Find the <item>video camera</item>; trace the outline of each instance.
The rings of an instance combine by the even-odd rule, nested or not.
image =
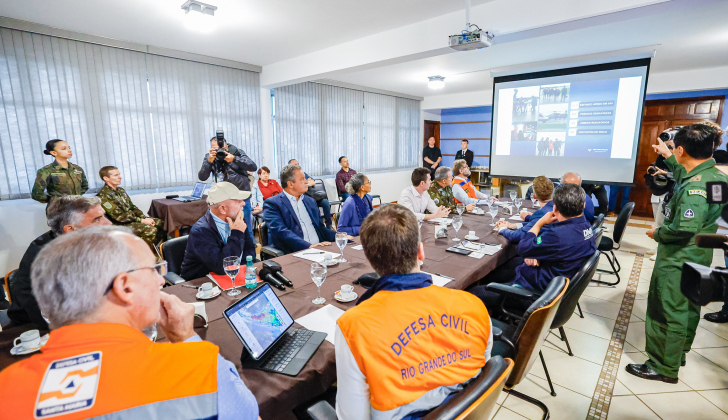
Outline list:
[[[228,154],[224,148],[225,142],[224,133],[222,128],[218,127],[216,131],[216,139],[218,148],[216,150],[216,156],[215,160],[219,162],[224,161]]]
[[[684,126],[676,126],[663,131],[659,136],[659,138],[664,142],[671,141],[669,140],[674,140],[676,133]]]

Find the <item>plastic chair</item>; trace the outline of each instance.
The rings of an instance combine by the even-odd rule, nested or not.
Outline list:
[[[597,269],[597,271],[616,275],[618,281],[614,282],[606,282],[599,280],[592,280],[597,283],[612,286],[618,284],[621,280],[619,273],[621,267],[613,251],[619,249],[622,238],[627,225],[635,206],[635,202],[630,202],[622,208],[616,220],[612,238],[603,237],[598,244],[599,251],[606,256],[613,271]],[[611,258],[607,253],[611,254]]]

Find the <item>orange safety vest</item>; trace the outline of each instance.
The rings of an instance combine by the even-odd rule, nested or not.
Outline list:
[[[468,179],[469,180],[465,181],[460,180],[458,183],[459,186],[461,186],[468,196],[470,198],[476,199],[478,198],[475,194],[475,188],[471,181]],[[457,203],[461,203],[460,201],[455,198],[455,202]]]
[[[217,370],[218,346],[208,342],[178,343],[153,343],[141,332],[125,325],[96,323],[71,325],[52,331],[47,343],[38,354],[12,365],[0,373],[0,419],[82,419],[113,414],[115,419],[170,418],[183,419],[217,417]]]
[[[424,288],[401,291],[379,291],[369,299],[347,311],[338,319],[337,323],[361,371],[366,378],[370,391],[370,401],[372,408],[382,411],[391,410],[412,403],[429,391],[442,386],[452,386],[465,382],[475,376],[485,364],[485,354],[490,336],[491,323],[487,310],[480,299],[466,292],[432,285]]]

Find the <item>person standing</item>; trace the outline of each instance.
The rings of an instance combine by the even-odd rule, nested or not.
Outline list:
[[[625,206],[629,202],[629,198],[631,187],[628,186],[610,185],[609,199],[607,216],[616,216],[616,212]],[[621,189],[622,193],[621,200],[621,205],[617,208],[618,193]]]
[[[31,193],[31,197],[38,202],[50,204],[54,198],[67,195],[81,195],[87,192],[89,188],[88,182],[83,169],[79,166],[67,161],[73,156],[72,151],[67,142],[59,139],[54,139],[46,142],[46,148],[43,153],[55,158],[54,162],[38,170],[36,180]]]
[[[464,159],[467,163],[468,167],[472,167],[473,159],[474,159],[474,155],[473,151],[469,150],[468,151],[469,141],[465,139],[461,141],[461,147],[463,148],[456,153],[455,160]]]
[[[336,175],[336,181],[337,191],[343,202],[345,202],[350,195],[350,194],[346,189],[346,185],[349,181],[353,175],[357,173],[355,170],[349,168],[349,162],[347,156],[342,156],[339,158],[339,162],[342,168],[340,170]]]
[[[436,142],[435,137],[430,137],[428,140],[428,147],[425,147],[423,151],[423,167],[428,168],[430,171],[431,179],[434,179],[435,171],[439,165],[442,159],[442,155],[439,147],[434,146]]]
[[[653,145],[654,150],[665,158],[665,163],[674,175],[677,189],[666,208],[663,226],[649,230],[646,234],[659,243],[655,266],[652,274],[648,296],[645,328],[647,361],[643,364],[629,364],[626,368],[627,372],[640,378],[678,384],[678,371],[685,362],[685,354],[690,351],[700,319],[700,306],[691,302],[682,294],[680,286],[682,266],[686,261],[710,267],[714,250],[696,247],[695,234],[715,234],[718,226],[716,222],[721,213],[722,205],[707,203],[706,183],[718,181],[727,182],[728,178],[715,167],[715,162],[712,158],[713,146],[717,132],[711,127],[701,124],[694,124],[680,129],[675,135],[673,152],[658,138],[658,145]]]

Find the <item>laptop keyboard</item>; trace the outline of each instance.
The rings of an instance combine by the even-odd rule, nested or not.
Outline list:
[[[268,358],[267,362],[262,368],[279,372],[282,372],[291,361],[299,350],[309,339],[316,331],[301,329],[291,329],[287,334],[282,345]]]

